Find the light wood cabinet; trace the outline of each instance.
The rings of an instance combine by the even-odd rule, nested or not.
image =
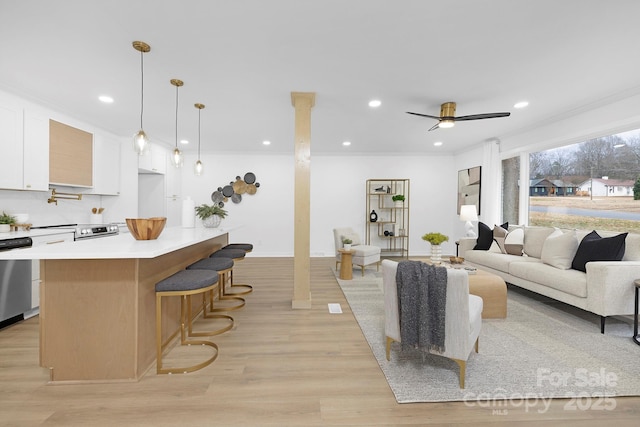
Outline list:
[[[49,124],[49,182],[52,184],[76,187],[93,187],[93,134],[50,119]]]
[[[377,246],[381,247],[381,256],[409,258],[409,219],[410,179],[369,179],[366,183],[366,224],[366,244]],[[394,203],[393,198],[400,195],[404,196],[404,201]]]

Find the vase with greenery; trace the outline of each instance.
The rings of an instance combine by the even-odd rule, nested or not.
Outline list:
[[[395,202],[396,207],[402,207],[405,200],[405,196],[400,194],[397,194],[392,196],[392,201]]]
[[[434,264],[441,264],[441,244],[449,240],[449,237],[443,234],[436,232],[431,232],[422,236],[422,239],[430,243],[431,245],[431,262]]]
[[[344,238],[342,239],[343,247],[346,250],[351,250],[352,239],[346,238]]]
[[[3,211],[1,216],[0,214],[0,232],[9,232],[11,227],[10,226],[11,224],[15,224],[16,223],[16,219],[15,217],[4,212]]]
[[[216,204],[212,205],[203,204],[195,207],[196,215],[203,221],[203,225],[208,228],[214,228],[219,226],[222,219],[226,218],[227,211],[220,207]]]

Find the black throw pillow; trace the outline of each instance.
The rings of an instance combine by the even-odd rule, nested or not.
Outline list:
[[[493,229],[481,222],[478,222],[478,235],[477,242],[473,250],[489,250],[492,244],[493,240]],[[501,227],[507,230],[509,225],[507,221],[506,223],[502,224]]]
[[[482,222],[478,222],[478,235],[477,242],[473,250],[487,250],[490,248],[493,241],[493,230],[488,226]]]
[[[619,261],[623,258],[625,250],[625,240],[628,233],[623,233],[616,236],[605,238],[601,238],[595,230],[586,235],[580,243],[572,263],[572,269],[586,272],[586,263],[592,261]]]

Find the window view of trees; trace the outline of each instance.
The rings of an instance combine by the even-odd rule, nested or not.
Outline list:
[[[529,224],[573,228],[640,232],[640,130],[593,139],[568,146],[530,154],[529,211]]]

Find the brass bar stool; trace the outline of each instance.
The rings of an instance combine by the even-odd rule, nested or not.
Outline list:
[[[243,250],[247,253],[251,253],[253,249],[253,245],[249,243],[231,243],[222,248],[223,249],[239,249]]]
[[[182,270],[157,283],[155,287],[156,295],[156,339],[157,361],[157,374],[183,373],[192,372],[204,368],[213,362],[218,356],[219,352],[217,344],[207,340],[188,340],[187,336],[191,326],[192,318],[190,310],[190,299],[192,295],[204,294],[215,289],[218,284],[218,276],[215,272],[204,270]],[[214,354],[204,361],[191,366],[181,367],[163,368],[163,353],[168,344],[172,341],[176,334],[173,334],[164,344],[162,340],[162,297],[179,296],[181,300],[180,337],[180,345],[199,345],[212,347],[216,350]]]
[[[241,249],[236,249],[224,247],[210,255],[210,258],[222,257],[229,258],[233,259],[234,262],[238,262],[244,260],[247,252]],[[230,271],[230,290],[233,290],[235,287],[235,291],[224,295],[243,295],[251,293],[253,289],[252,285],[246,284],[234,284],[233,271]],[[241,288],[247,289],[243,291],[240,291]],[[223,289],[223,293],[225,292]]]
[[[209,294],[209,300],[210,312],[232,311],[242,308],[246,303],[244,299],[240,297],[231,295],[225,295],[224,291],[227,278],[231,276],[234,263],[233,259],[222,257],[216,257],[212,258],[206,258],[198,261],[187,267],[187,270],[206,270],[218,272],[218,301],[239,301],[236,305],[218,307],[214,307],[214,294],[212,290]],[[206,303],[204,317],[213,317],[216,315],[206,314]]]

